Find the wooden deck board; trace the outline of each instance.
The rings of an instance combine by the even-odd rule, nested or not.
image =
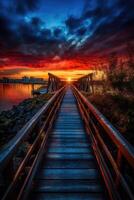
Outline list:
[[[93,154],[89,153],[91,154],[87,153],[88,154],[83,153],[85,154],[81,153],[73,153],[69,154],[61,153],[49,153],[43,158],[47,159],[47,158],[51,159],[49,158],[54,159],[64,159],[62,160],[70,159],[74,159],[74,161],[75,163],[75,160],[80,159],[93,159],[94,155],[93,157]]]
[[[84,135],[79,135],[75,134],[77,135],[70,134],[66,135],[68,134],[62,135],[57,135],[59,134],[56,135],[52,135],[52,139],[63,139],[61,138],[66,139],[75,139],[73,140],[77,139],[82,140],[82,139],[86,139],[86,136]]]
[[[83,179],[90,179],[88,180],[96,179],[98,178],[98,174],[96,169],[63,169],[65,170],[57,169],[42,169],[38,172],[37,177],[39,179],[73,179],[71,178],[80,180]]]
[[[81,147],[79,148],[91,147],[91,145],[83,142],[74,142],[76,143],[70,142],[71,143],[66,142],[62,143],[64,142],[60,143],[62,142],[58,142],[58,140],[55,141],[50,143],[52,144],[49,145],[49,148],[54,147],[69,147],[67,148],[71,147],[69,148],[74,147],[79,147],[77,148]]]
[[[102,189],[100,185],[96,180],[78,180],[80,181],[72,179],[68,180],[64,180],[60,179],[61,180],[43,180],[37,181],[39,182],[35,184],[35,192],[93,192],[98,193],[102,192]]]
[[[45,164],[40,167],[44,168],[61,169],[87,169],[93,168],[93,169],[97,166],[94,163],[94,159],[76,159],[74,163],[74,159],[48,159],[43,163]]]
[[[36,174],[33,185],[34,185],[32,195],[30,195],[30,199],[39,200],[76,200],[104,200],[103,191],[100,181],[100,177],[97,168],[90,141],[87,137],[82,120],[77,107],[76,101],[70,88],[66,93],[64,98],[52,131],[49,137],[49,141],[48,150],[43,157],[42,162],[40,168]]]
[[[92,150],[88,148],[83,148],[73,147],[67,148],[69,147],[52,147],[50,148],[49,148],[48,152],[51,153],[90,153]]]
[[[104,200],[104,198],[101,193],[96,194],[94,193],[84,193],[86,192],[82,193],[57,193],[58,192],[54,193],[42,193],[38,192],[40,193],[34,193],[31,198],[31,200]]]

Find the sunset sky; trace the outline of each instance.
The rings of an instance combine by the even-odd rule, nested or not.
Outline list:
[[[126,47],[128,42],[133,44],[134,38],[134,0],[56,0],[1,0],[0,3],[0,77],[13,77],[15,78],[25,76],[25,75],[30,76],[42,77],[46,78],[48,71],[62,77],[76,77],[87,73],[91,70],[107,62],[108,57],[110,53],[115,52],[120,56],[127,56]]]

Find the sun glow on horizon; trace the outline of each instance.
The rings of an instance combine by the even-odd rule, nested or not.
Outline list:
[[[13,66],[11,67],[5,67],[1,69],[0,70],[0,78],[6,77],[8,78],[12,78],[16,79],[21,78],[25,76],[39,78],[43,78],[47,80],[48,78],[48,73],[51,73],[57,76],[63,80],[64,81],[70,82],[74,81],[83,76],[90,73],[94,73],[95,76],[93,77],[96,79],[100,79],[104,73],[104,71],[102,70],[96,70],[98,71],[91,69],[80,69],[56,70],[51,70],[36,68],[38,69],[27,67],[23,67],[22,65],[19,69],[17,66]]]
[[[67,82],[71,82],[72,81],[71,77],[68,77],[67,80]]]

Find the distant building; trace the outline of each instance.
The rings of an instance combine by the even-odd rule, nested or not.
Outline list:
[[[10,81],[11,80],[7,77],[3,77],[2,81],[5,83],[9,83]]]
[[[20,79],[11,79],[7,77],[4,77],[1,79],[0,80],[1,83],[19,83],[32,84],[30,83],[35,84],[44,84],[45,82],[46,81],[42,78],[30,77],[25,76]]]
[[[43,83],[44,81],[44,79],[42,78],[38,78],[30,77],[30,82],[35,83]]]
[[[30,82],[29,77],[25,76],[23,77],[22,78],[22,83],[29,83]]]

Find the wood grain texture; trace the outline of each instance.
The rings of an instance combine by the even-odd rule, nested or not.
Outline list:
[[[69,88],[66,93],[60,108],[58,116],[53,127],[52,133],[50,134],[49,139],[48,152],[44,156],[40,168],[37,173],[33,184],[34,186],[31,194],[29,199],[46,200],[56,199],[69,200],[91,200],[100,200],[104,199],[103,190],[101,185],[99,173],[96,166],[95,157],[94,157],[89,139],[87,137],[81,117],[78,110],[76,101],[70,88]]]

